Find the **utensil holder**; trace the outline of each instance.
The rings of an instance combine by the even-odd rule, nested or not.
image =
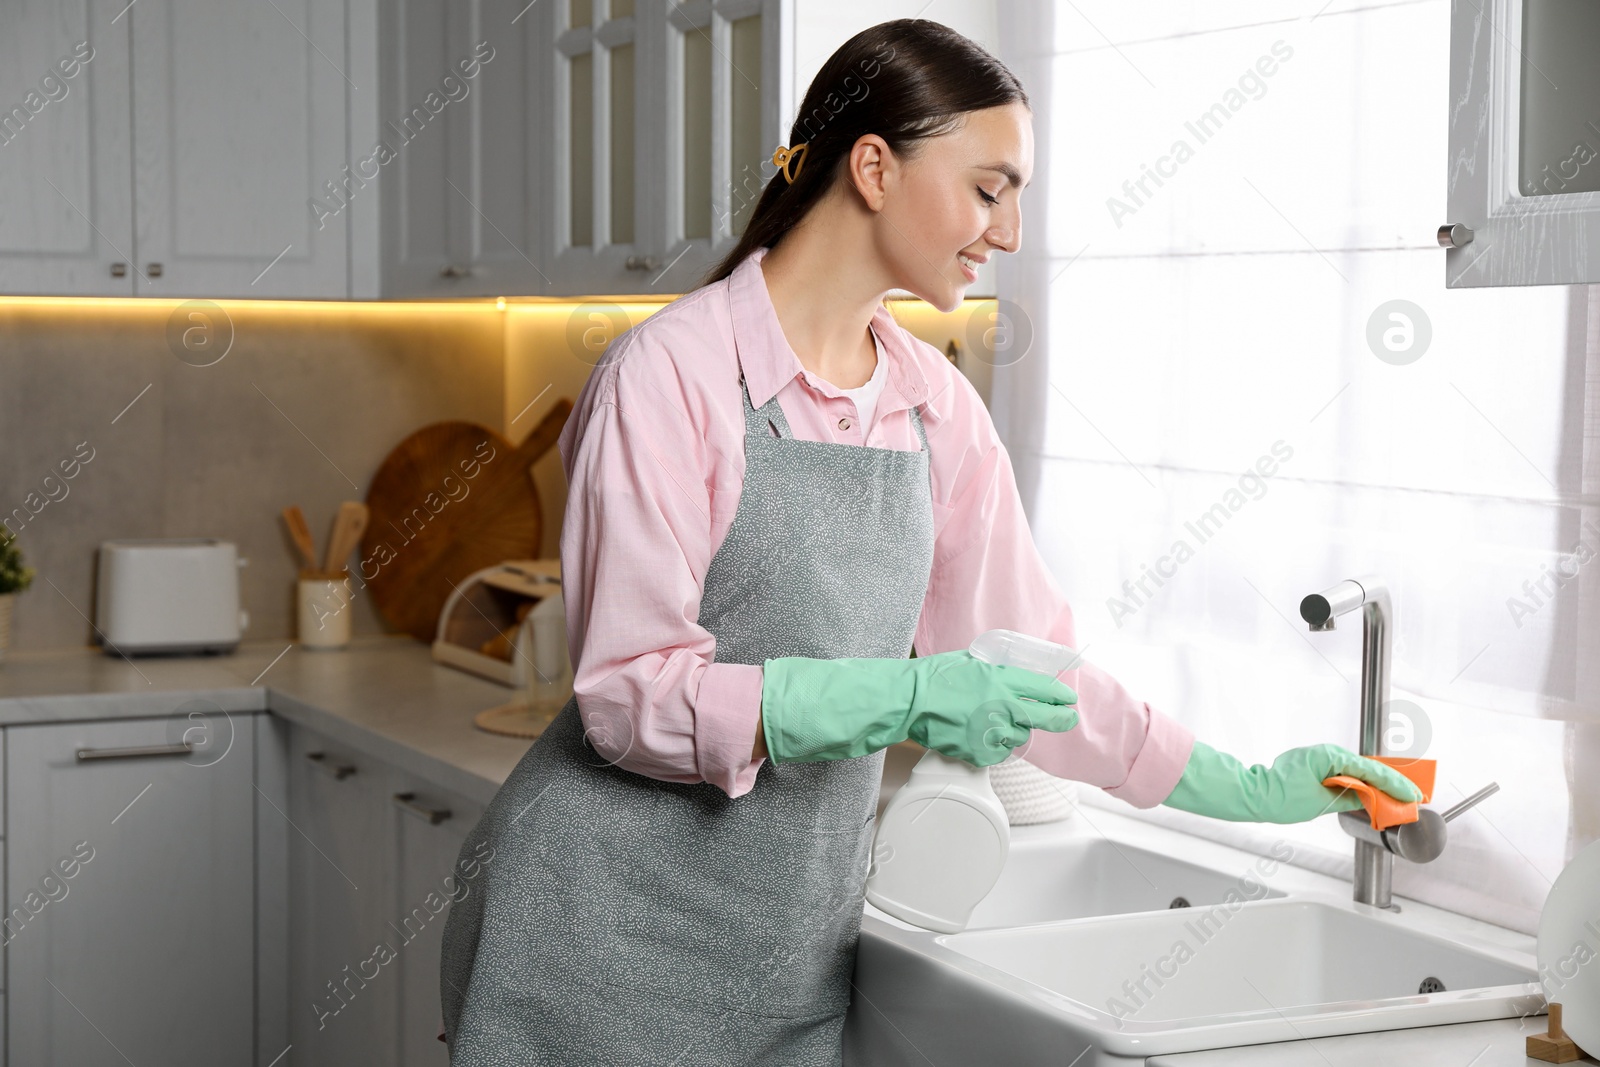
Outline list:
[[[300,571],[297,586],[297,634],[299,643],[303,648],[329,650],[346,648],[350,640],[353,609],[347,571],[328,572],[308,570]]]

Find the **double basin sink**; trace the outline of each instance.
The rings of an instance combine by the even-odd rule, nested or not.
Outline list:
[[[1160,1054],[1530,1015],[1543,1012],[1533,937],[1410,901],[1398,913],[1352,902],[1350,884],[1288,863],[1295,846],[1281,841],[1262,857],[1104,809],[1085,805],[1063,823],[1015,827],[1006,870],[963,932],[945,935],[922,930],[866,905],[857,957],[854,1003],[845,1027],[846,1063],[878,1067],[1047,1062],[1078,1067],[1128,1067]]]

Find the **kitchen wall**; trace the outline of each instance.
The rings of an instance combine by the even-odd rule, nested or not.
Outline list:
[[[96,547],[105,539],[213,536],[233,541],[249,563],[241,572],[242,601],[252,617],[246,640],[293,640],[296,558],[279,513],[289,503],[303,507],[321,552],[339,501],[365,498],[368,482],[387,453],[407,435],[434,420],[461,419],[483,423],[520,442],[560,396],[576,399],[595,358],[591,347],[662,306],[656,302],[589,307],[569,304],[409,304],[220,301],[188,306],[172,300],[0,300],[0,514],[10,516],[26,561],[39,572],[18,601],[11,646],[17,651],[92,644]],[[947,317],[920,303],[892,302],[901,323],[942,350],[953,337],[965,349],[973,315],[993,314],[993,301],[972,301]],[[556,556],[566,486],[554,448],[533,469],[545,517],[542,556]],[[368,596],[356,596],[353,626],[357,635],[386,631]],[[985,395],[987,363],[962,356],[962,364]],[[604,323],[583,342],[574,324]]]
[[[460,418],[498,424],[503,406],[502,317],[491,304],[468,307],[221,303],[212,344],[224,345],[231,324],[232,344],[214,364],[169,338],[169,328],[200,329],[174,301],[62,301],[0,301],[0,500],[7,516],[33,494],[29,511],[48,501],[17,534],[27,561],[40,572],[18,602],[12,643],[17,650],[92,643],[95,549],[102,540],[141,537],[218,537],[234,541],[249,564],[241,573],[243,603],[252,616],[247,639],[292,637],[295,558],[278,511],[292,502],[304,508],[321,551],[339,500],[364,499],[367,482],[388,450],[414,429],[438,419]],[[366,598],[357,599],[356,632],[377,632],[381,626]],[[60,479],[58,462],[80,450],[88,459],[70,481]]]

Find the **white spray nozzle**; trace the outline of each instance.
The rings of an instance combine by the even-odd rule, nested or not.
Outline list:
[[[1077,665],[1079,656],[1071,647],[1006,629],[990,629],[974,639],[968,650],[974,657],[993,664],[1019,667],[1054,678],[1062,671]]]

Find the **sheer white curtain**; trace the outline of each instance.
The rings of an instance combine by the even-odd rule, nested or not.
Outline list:
[[[1451,824],[1448,851],[1429,866],[1395,861],[1395,892],[1529,933],[1563,863],[1600,833],[1600,298],[1583,286],[1447,291],[1434,231],[1445,219],[1448,3],[1444,0],[1320,4],[1214,0],[1205,3],[1009,0],[999,6],[1000,55],[1022,79],[1033,104],[1036,159],[1020,254],[999,259],[1002,304],[990,405],[1011,454],[1036,540],[1075,607],[1082,653],[1203,739],[1251,764],[1321,740],[1356,748],[1361,638],[1359,615],[1314,635],[1298,617],[1299,600],[1342,579],[1373,572],[1389,581],[1395,608],[1391,698],[1407,702],[1390,743],[1440,762],[1436,801],[1447,805],[1494,779],[1502,791]],[[1301,864],[1348,877],[1352,844],[1331,817],[1293,826],[1223,823],[1161,807],[1140,815],[1253,849],[1288,840]],[[1085,802],[1134,810],[1092,790]]]

